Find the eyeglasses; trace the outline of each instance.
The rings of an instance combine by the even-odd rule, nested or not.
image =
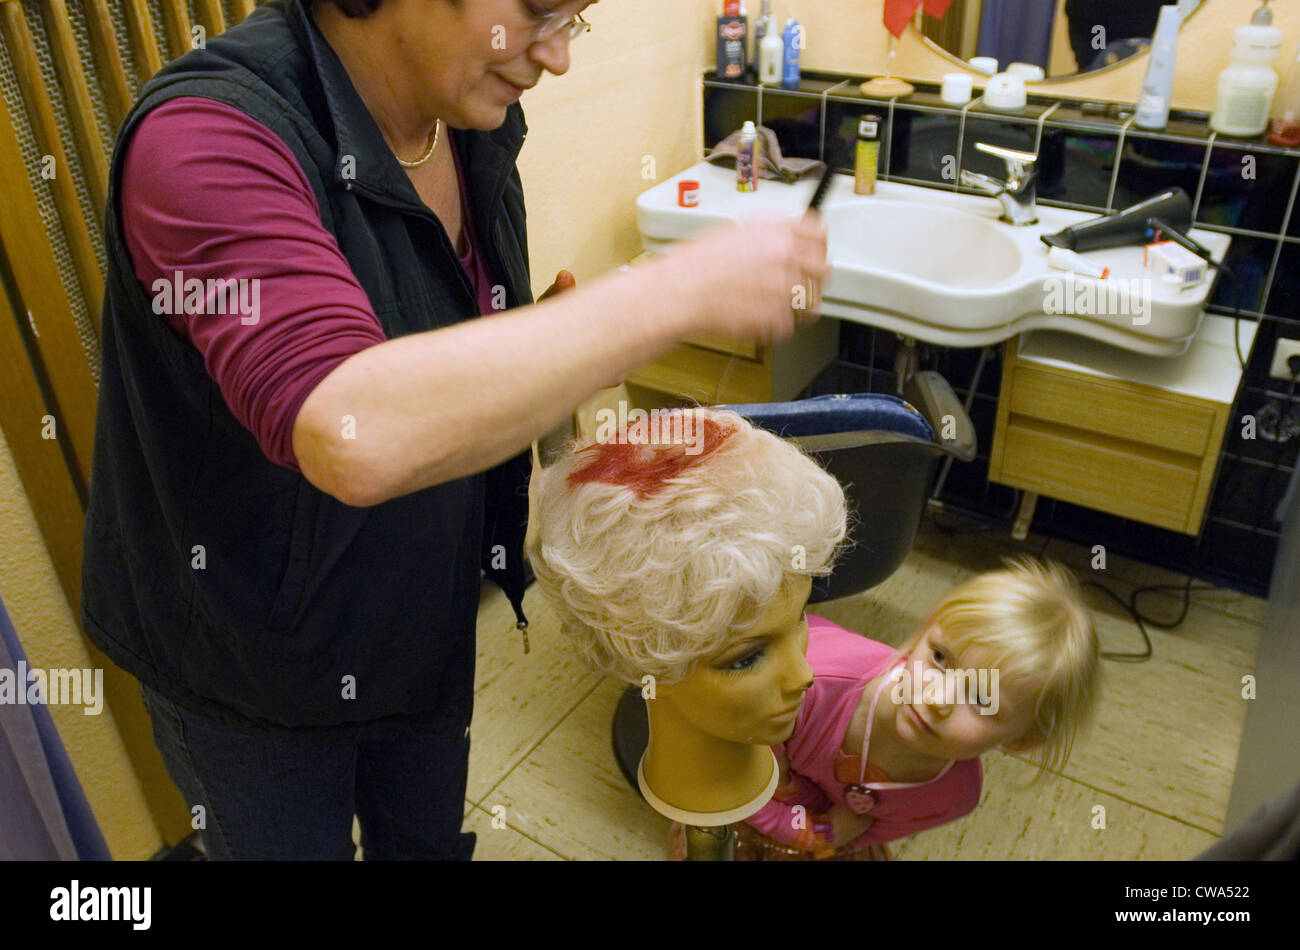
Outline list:
[[[569,40],[574,41],[592,26],[579,15],[562,16],[555,12],[539,9],[529,0],[520,0],[536,23],[531,43],[545,42],[562,30],[567,30]]]

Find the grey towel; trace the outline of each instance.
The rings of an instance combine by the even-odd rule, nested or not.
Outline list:
[[[825,162],[813,159],[784,157],[775,132],[766,126],[757,126],[760,143],[760,178],[781,180],[787,183],[792,183],[812,172],[820,174],[825,170]],[[706,160],[710,162],[735,167],[738,144],[741,132],[735,131],[711,150]]]

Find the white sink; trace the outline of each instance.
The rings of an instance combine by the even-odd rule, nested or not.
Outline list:
[[[1200,327],[1210,282],[1183,290],[1156,279],[1143,265],[1144,249],[1135,245],[1087,252],[1084,256],[1111,270],[1106,281],[1072,275],[1049,266],[1041,235],[1094,218],[1094,214],[1038,205],[1038,224],[1021,228],[1000,221],[1001,206],[997,199],[892,182],[878,182],[875,196],[855,195],[851,176],[836,175],[821,208],[827,224],[832,276],[823,287],[823,314],[888,329],[934,344],[961,347],[986,346],[1035,328],[1072,332],[1156,357],[1183,354]],[[733,170],[702,162],[643,193],[637,200],[638,225],[645,248],[654,252],[717,222],[763,216],[801,216],[817,183],[811,178],[790,185],[764,179],[755,193],[737,192]],[[1231,241],[1227,236],[1195,229],[1189,235],[1221,261]],[[700,181],[700,204],[696,209],[677,206],[677,182],[685,178]]]
[[[915,201],[885,199],[868,203],[844,202],[824,209],[833,261],[840,279],[835,287],[845,294],[854,286],[870,287],[861,278],[878,270],[942,287],[964,290],[989,288],[1003,283],[1021,268],[1024,256],[1018,244],[1004,233],[996,223],[960,210],[937,206],[926,207],[921,214]]]

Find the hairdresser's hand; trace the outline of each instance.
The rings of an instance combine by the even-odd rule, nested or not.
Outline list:
[[[800,218],[756,219],[711,230],[683,244],[664,257],[667,278],[696,312],[694,333],[710,333],[737,340],[763,342],[789,340],[798,324],[815,320],[820,312],[820,283],[830,275],[825,224],[817,212],[808,212]]]
[[[576,286],[576,279],[568,270],[560,270],[553,284],[537,299],[537,303],[566,290],[571,289]]]
[[[826,813],[831,822],[834,833],[833,845],[838,849],[851,843],[867,831],[874,822],[870,815],[860,816],[845,806],[833,804]]]
[[[560,270],[551,286],[537,298],[536,302],[540,303],[558,294],[576,287],[576,279],[572,273],[566,270]],[[605,389],[620,385],[624,380],[620,378],[605,384],[600,388]]]

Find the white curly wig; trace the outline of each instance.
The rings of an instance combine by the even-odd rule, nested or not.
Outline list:
[[[649,445],[647,418],[621,441],[571,440],[562,455],[544,470],[535,465],[527,554],[538,584],[558,613],[562,629],[592,668],[634,684],[648,673],[665,685],[681,681],[737,632],[750,628],[781,594],[792,575],[827,576],[846,541],[847,527],[846,498],[839,482],[796,446],[752,425],[734,412],[700,407],[660,412],[656,441]]]

